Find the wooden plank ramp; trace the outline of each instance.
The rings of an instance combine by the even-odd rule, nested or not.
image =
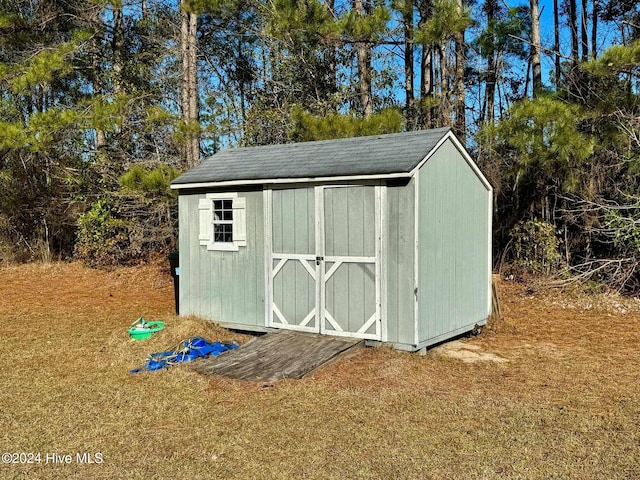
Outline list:
[[[293,379],[300,379],[322,366],[343,356],[364,345],[362,340],[343,337],[300,332],[289,330],[278,330],[253,339],[235,350],[198,362],[194,367],[199,373],[219,375],[237,379],[267,382],[271,382],[286,378]]]

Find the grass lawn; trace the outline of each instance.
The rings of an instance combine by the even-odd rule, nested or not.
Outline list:
[[[201,335],[215,341],[248,338],[195,318],[177,318],[173,313],[172,278],[158,266],[97,271],[74,264],[55,263],[0,268],[0,452],[41,454],[32,464],[0,464],[0,478],[208,479],[219,478],[258,479],[299,478],[378,479],[631,479],[640,477],[640,302],[602,295],[593,297],[536,291],[507,282],[502,289],[504,319],[490,326],[481,336],[463,340],[473,348],[497,355],[509,361],[467,363],[431,351],[425,356],[372,347],[325,367],[304,380],[261,384],[200,375],[186,365],[134,375],[128,370],[141,366],[149,353],[170,349],[189,336]],[[137,317],[166,321],[166,329],[145,342],[132,342],[125,331]]]

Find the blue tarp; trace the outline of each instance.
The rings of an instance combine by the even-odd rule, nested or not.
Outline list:
[[[198,358],[205,358],[211,355],[216,356],[227,351],[238,348],[236,344],[216,342],[212,343],[205,339],[200,337],[195,337],[182,341],[174,351],[167,351],[154,353],[149,356],[145,364],[140,368],[132,370],[130,373],[137,373],[143,371],[152,371],[159,370],[174,364],[196,360]]]

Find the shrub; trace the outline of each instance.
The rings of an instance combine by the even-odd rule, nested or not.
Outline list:
[[[558,251],[558,239],[555,233],[553,225],[543,221],[535,220],[519,221],[513,228],[510,233],[513,249],[514,256],[513,263],[514,267],[530,273],[544,273],[548,274],[556,270],[560,265],[562,257]]]
[[[127,225],[123,220],[116,217],[116,208],[110,199],[99,199],[91,205],[90,209],[79,217],[77,239],[75,247],[75,256],[91,266],[108,264],[113,265],[121,263],[126,259],[128,244]]]
[[[88,211],[79,217],[75,257],[92,266],[132,264],[165,254],[174,249],[177,230],[177,205],[175,192],[170,189],[170,181],[178,175],[178,170],[162,164],[154,168],[146,168],[135,165],[120,178],[120,189],[94,202]]]

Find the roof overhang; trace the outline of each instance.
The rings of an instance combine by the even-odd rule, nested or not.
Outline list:
[[[357,181],[410,178],[413,174],[410,172],[402,172],[400,173],[376,174],[368,175],[346,176],[316,177],[304,177],[298,178],[294,177],[286,178],[270,178],[246,180],[238,180],[218,182],[202,182],[179,184],[173,184],[169,187],[175,190],[213,188],[236,186],[264,185],[279,184],[306,183],[323,183],[332,182]]]

